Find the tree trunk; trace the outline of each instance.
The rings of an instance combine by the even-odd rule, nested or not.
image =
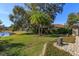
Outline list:
[[[39,30],[39,34],[41,37],[42,33],[42,25],[40,23]]]
[[[40,27],[39,25],[39,29],[38,32],[40,36]]]

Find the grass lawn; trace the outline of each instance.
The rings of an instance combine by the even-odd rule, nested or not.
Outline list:
[[[70,43],[75,43],[75,37],[74,36],[70,36],[68,37],[64,37],[64,41]]]
[[[9,55],[9,56],[37,56],[40,55],[42,51],[44,43],[45,44],[45,42],[48,42],[48,41],[54,41],[55,40],[55,37],[50,37],[50,36],[39,36],[39,35],[34,35],[34,34],[24,34],[24,33],[17,33],[17,34],[11,36],[8,36],[8,37],[1,37],[0,40],[4,40],[4,42],[0,43],[0,55]],[[53,46],[51,45],[52,48],[53,48],[53,50],[52,49],[51,50],[49,49],[50,50],[49,53],[50,53],[50,51],[53,52],[53,51],[57,54],[52,53],[51,55],[61,55],[62,54],[62,55],[70,55],[64,52],[64,51],[63,52],[56,48],[53,48]],[[49,46],[50,49],[50,46]],[[58,54],[61,53],[61,54]],[[50,54],[47,54],[50,55]],[[52,43],[53,44],[53,43]],[[56,52],[55,51],[56,51]],[[59,52],[60,51],[60,52]],[[64,53],[64,54],[63,54]]]
[[[4,43],[6,44],[2,44],[1,42],[1,48],[2,48],[4,49],[1,49],[0,54],[1,55],[27,55],[25,56],[32,55],[40,55],[44,44],[45,42],[54,40],[54,38],[50,37],[42,36],[27,34],[15,34],[17,35],[13,35],[8,37],[1,37],[0,41],[1,40],[3,40],[8,41]]]

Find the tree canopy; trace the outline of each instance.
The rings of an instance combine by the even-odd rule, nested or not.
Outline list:
[[[46,13],[52,18],[52,22],[54,22],[56,15],[59,14],[63,12],[63,6],[66,4],[60,3],[29,3],[31,4],[24,4],[29,7],[28,8],[31,10],[38,10]]]
[[[45,14],[44,12],[36,11],[35,11],[30,18],[31,22],[31,24],[39,25],[37,24],[46,25],[47,25],[51,23],[51,19],[49,15]]]
[[[18,29],[21,28],[25,28],[23,27],[27,26],[28,20],[28,16],[26,12],[23,7],[17,6],[16,5],[13,9],[13,13],[9,15],[10,20],[15,24],[14,28]]]
[[[68,16],[68,20],[67,21],[68,27],[72,28],[73,24],[77,22],[78,20],[79,22],[79,14],[77,13],[70,13]]]
[[[39,28],[39,25],[41,25],[41,26],[48,26],[50,24],[53,23],[57,14],[59,14],[62,13],[64,4],[63,3],[30,3],[29,4],[28,3],[24,5],[27,6],[28,8],[27,8],[28,10],[26,10],[26,8],[23,8],[22,6],[15,6],[12,11],[14,12],[12,14],[9,15],[10,20],[14,23],[14,28],[16,28],[16,29],[20,29],[20,28],[23,29],[23,28],[27,28],[27,27],[30,28],[30,27],[36,28],[36,27]],[[34,25],[36,25],[34,26]],[[37,26],[35,27],[35,26]]]

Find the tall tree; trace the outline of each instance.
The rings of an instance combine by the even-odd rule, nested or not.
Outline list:
[[[68,18],[67,23],[69,28],[72,28],[73,24],[77,22],[79,19],[79,18],[78,14],[74,13],[70,13],[68,16]]]
[[[53,23],[55,19],[55,18],[58,13],[62,13],[63,9],[63,6],[66,4],[60,3],[29,3],[31,4],[26,4],[24,5],[28,6],[29,9],[35,11],[33,10],[38,10],[46,13],[51,16],[52,20]]]
[[[2,24],[2,21],[0,19],[0,24]]]
[[[20,29],[18,28],[23,28],[27,25],[28,21],[28,16],[26,12],[23,7],[17,6],[16,5],[13,9],[13,13],[9,15],[10,20],[15,24],[15,27],[13,28]]]
[[[34,22],[35,24],[33,24],[37,26],[36,21],[38,23],[39,26],[40,22],[42,22],[41,25],[46,25],[47,24],[46,22],[47,22],[47,20],[45,20],[47,18],[47,19],[53,19],[51,20],[50,24],[53,22],[53,23],[57,14],[59,14],[62,13],[64,4],[58,3],[56,4],[56,3],[30,3],[30,4],[25,4],[28,7],[27,9],[29,10],[29,12],[27,10],[25,10],[25,8],[19,6],[16,6],[13,8],[13,13],[9,15],[10,19],[15,24],[15,27],[14,28],[20,29],[19,28],[24,28],[24,26],[28,25],[27,26],[30,26],[30,22],[32,24]],[[40,20],[39,22],[36,20],[35,19],[39,19]],[[29,18],[31,19],[29,20]],[[51,17],[49,18],[49,17]],[[45,17],[45,18],[44,17]],[[49,22],[49,21],[48,21]],[[44,24],[43,24],[44,23]],[[46,24],[45,23],[46,23]],[[33,25],[32,26],[33,26]],[[35,27],[34,28],[35,28]]]
[[[0,21],[0,26],[1,24],[0,28],[0,32],[3,31],[3,26],[1,25],[2,23],[1,19]]]
[[[34,11],[31,17],[30,16],[30,21],[32,25],[36,27],[38,30],[39,34],[42,34],[42,31],[43,27],[50,25],[51,21],[51,20],[50,16],[46,14],[43,12],[38,11]]]

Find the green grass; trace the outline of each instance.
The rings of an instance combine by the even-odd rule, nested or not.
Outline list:
[[[53,46],[54,41],[49,41],[47,47],[45,55],[48,56],[71,56],[71,54],[67,52],[66,52],[63,50],[61,50]]]
[[[75,37],[74,36],[70,36],[68,37],[64,37],[64,41],[68,43],[75,43]]]
[[[0,41],[1,40],[4,40],[8,42],[6,43],[2,43],[1,46],[2,49],[0,51],[0,55],[24,55],[28,56],[31,55],[29,56],[34,55],[40,55],[44,44],[45,42],[54,40],[55,39],[51,37],[41,36],[37,35],[33,35],[29,34],[30,35],[24,34],[15,34],[17,35],[13,35],[8,37],[1,37]]]
[[[49,41],[53,41],[54,42],[56,37],[51,36],[53,37],[51,37],[46,35],[47,36],[43,35],[45,36],[41,36],[32,34],[27,34],[21,33],[17,33],[11,36],[5,37],[1,37],[0,40],[4,40],[2,41],[4,42],[0,43],[0,55],[7,56],[37,56],[41,54],[43,47],[44,44]],[[54,55],[70,55],[70,54],[64,51],[62,51],[58,49],[55,47],[53,47],[50,43],[48,46],[47,55],[51,55],[49,56]]]

